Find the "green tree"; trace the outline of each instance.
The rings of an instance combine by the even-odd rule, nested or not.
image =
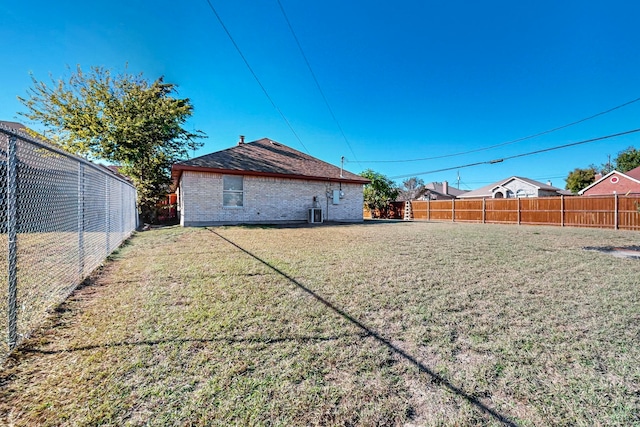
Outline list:
[[[576,168],[568,174],[566,181],[566,189],[570,190],[573,193],[577,193],[591,184],[595,181],[595,176],[597,172],[594,167],[589,167],[585,169]]]
[[[395,186],[394,182],[384,175],[376,172],[370,169],[368,169],[360,173],[360,175],[372,181],[364,186],[364,202],[367,208],[372,212],[372,216],[375,216],[377,212],[381,218],[387,218],[390,204],[397,199],[399,192]]]
[[[615,160],[616,170],[623,173],[631,170],[639,166],[640,166],[640,151],[632,147],[630,147],[625,150],[621,151],[618,155]]]
[[[155,219],[157,203],[166,196],[171,182],[170,174],[171,164],[188,157],[188,152],[203,145],[196,140],[205,136],[201,131],[189,131],[184,128],[185,121],[192,115],[193,107],[189,99],[175,98],[176,85],[164,82],[162,77],[150,82],[140,74],[135,75],[127,73],[113,74],[110,70],[100,67],[92,67],[87,74],[78,66],[68,79],[54,81],[49,85],[32,77],[33,87],[27,90],[28,97],[17,97],[29,111],[20,114],[43,125],[48,139],[71,153],[92,159],[101,159],[122,166],[122,173],[130,177],[137,188],[138,202],[144,222],[151,222]]]

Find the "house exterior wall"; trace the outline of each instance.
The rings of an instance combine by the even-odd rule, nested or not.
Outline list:
[[[427,190],[424,195],[417,199],[420,200],[450,200],[455,198],[455,196],[451,195],[445,195],[438,192],[434,190]]]
[[[341,184],[319,181],[264,177],[260,177],[245,175],[243,185],[243,207],[224,207],[222,198],[223,192],[223,175],[207,172],[184,171],[181,176],[179,188],[180,223],[184,226],[197,226],[227,224],[252,223],[303,222],[307,220],[308,209],[313,207],[313,196],[317,197],[318,205],[323,211],[324,221],[363,222],[363,184],[342,183],[343,198],[339,200],[339,204],[333,205],[331,197],[327,197],[327,190],[339,189]]]
[[[497,192],[501,192],[504,194],[503,198],[516,198],[519,190],[523,192],[521,197],[538,197],[538,188],[528,183],[521,181],[517,180],[513,180],[492,191],[494,198]],[[505,189],[511,192],[509,195]]]
[[[504,194],[503,198],[508,198],[525,197],[529,198],[558,196],[558,191],[540,189],[536,186],[524,181],[517,180],[513,180],[495,189],[492,194],[492,197],[496,197],[496,192],[501,192]]]
[[[614,194],[624,195],[628,193],[632,194],[636,194],[640,193],[640,183],[636,182],[621,174],[615,173],[598,183],[594,185],[583,193],[582,194],[583,196],[606,195]],[[618,178],[617,182],[612,182],[612,178]]]

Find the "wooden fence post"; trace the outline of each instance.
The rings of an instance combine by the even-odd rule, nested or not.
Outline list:
[[[451,199],[452,203],[452,222],[455,222],[455,199]]]
[[[561,206],[560,210],[561,216],[561,227],[564,227],[564,195],[562,195],[560,196],[561,200]]]
[[[619,208],[619,203],[618,194],[614,192],[614,229],[618,230],[619,226],[619,212],[618,214]]]
[[[482,202],[482,223],[484,224],[486,221],[486,198],[483,197]]]
[[[427,200],[427,221],[430,221],[430,194],[429,197]]]
[[[520,197],[517,197],[517,224],[520,225],[521,223],[521,210],[520,201]]]

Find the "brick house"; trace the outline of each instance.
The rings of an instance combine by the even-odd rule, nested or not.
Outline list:
[[[604,195],[619,194],[617,195],[640,194],[640,166],[624,173],[615,170],[601,177],[589,186],[578,192],[578,194],[585,196]]]
[[[172,168],[172,177],[177,188],[180,222],[181,226],[196,226],[249,223],[290,223],[310,221],[363,222],[363,187],[369,180],[267,138],[245,143],[242,135],[239,143],[231,148],[174,164]]]

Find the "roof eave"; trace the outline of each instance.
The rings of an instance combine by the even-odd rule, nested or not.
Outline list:
[[[354,183],[365,185],[371,182],[371,181],[365,178],[356,179],[341,177],[322,177],[305,175],[291,174],[282,174],[269,172],[249,171],[245,170],[229,169],[211,168],[205,167],[174,164],[172,167],[172,178],[176,183],[179,182],[182,172],[187,171],[213,173],[233,175],[255,176],[281,178],[305,180],[309,180],[327,182]]]
[[[614,174],[619,172],[615,170],[613,170],[599,179],[595,181],[588,186],[578,192],[578,195],[583,195],[583,193],[600,183],[607,179]]]

